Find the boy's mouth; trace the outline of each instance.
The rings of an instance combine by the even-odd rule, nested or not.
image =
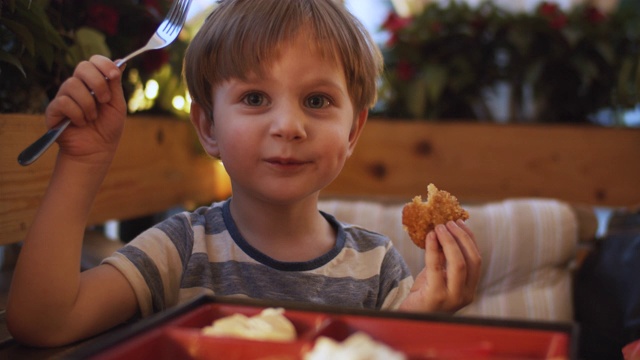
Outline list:
[[[307,161],[291,158],[274,157],[272,158],[267,158],[265,161],[268,163],[276,165],[285,166],[302,165],[308,163]]]

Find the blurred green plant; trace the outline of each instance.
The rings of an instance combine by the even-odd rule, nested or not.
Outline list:
[[[466,119],[492,120],[494,116],[487,102],[487,94],[505,83],[510,90],[508,121],[569,122],[587,122],[590,116],[604,108],[632,108],[639,102],[640,80],[640,15],[638,11],[621,6],[611,14],[604,14],[593,6],[583,5],[564,11],[554,2],[541,2],[534,12],[513,13],[500,8],[488,0],[474,7],[464,3],[452,1],[443,5],[433,2],[413,17],[403,18],[392,12],[382,27],[391,37],[383,47],[386,69],[376,113],[391,118]]]
[[[0,112],[42,113],[64,80],[70,76],[77,64],[95,54],[103,55],[114,59],[124,56],[145,44],[163,19],[171,4],[171,0],[0,0],[0,100]],[[123,84],[128,98],[148,80],[161,71],[175,83],[179,87],[183,53],[188,40],[183,38],[176,41],[169,50],[163,49],[146,53],[130,61],[125,71]],[[170,104],[157,102],[151,109],[157,111],[170,111]]]

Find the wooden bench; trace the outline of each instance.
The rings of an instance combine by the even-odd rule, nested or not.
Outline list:
[[[206,203],[219,196],[216,186],[217,176],[226,176],[218,163],[211,160],[202,152],[189,122],[166,118],[135,117],[127,123],[121,145],[108,175],[95,202],[90,218],[90,224],[99,224],[112,219],[128,219],[159,212],[176,205],[189,206],[196,203]],[[21,241],[25,236],[48,184],[56,154],[56,144],[31,166],[23,167],[16,162],[17,154],[45,131],[42,115],[0,115],[0,138],[2,146],[0,156],[0,244],[9,244]]]
[[[432,182],[448,190],[462,200],[476,202],[518,197],[550,197],[576,204],[615,207],[640,205],[640,129],[560,125],[505,125],[485,123],[454,122],[444,123],[369,120],[354,154],[339,177],[324,193],[332,195],[379,195],[409,197],[419,193],[426,194],[426,184]]]
[[[456,122],[442,123],[370,119],[354,153],[337,180],[322,193],[326,196],[409,198],[417,194],[426,195],[426,184],[432,182],[458,196],[463,202],[479,202],[517,197],[550,197],[585,206],[627,207],[640,205],[640,129],[558,125],[503,125],[484,123]],[[120,148],[109,174],[96,200],[90,218],[91,225],[100,224],[112,219],[121,220],[157,213],[175,206],[191,207],[226,197],[229,193],[227,177],[220,163],[209,158],[202,152],[189,122],[166,118],[135,116],[128,121]],[[23,167],[16,163],[17,154],[45,130],[41,115],[2,114],[0,118],[0,245],[19,243],[24,237],[47,186],[57,151],[53,148],[31,166]]]

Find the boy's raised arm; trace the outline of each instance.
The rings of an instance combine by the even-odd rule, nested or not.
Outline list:
[[[64,117],[71,118],[72,124],[58,140],[60,149],[50,183],[21,250],[10,289],[7,308],[7,324],[12,335],[19,341],[38,346],[57,346],[99,333],[133,316],[137,307],[135,296],[124,276],[111,266],[105,264],[80,274],[81,247],[90,209],[113,158],[123,129],[126,113],[120,78],[121,72],[110,59],[95,55],[91,60],[78,65],[73,76],[64,83],[46,111],[47,126],[52,127]]]

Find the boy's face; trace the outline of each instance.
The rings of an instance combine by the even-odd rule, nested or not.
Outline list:
[[[279,58],[265,71],[263,77],[251,76],[245,81],[234,79],[224,82],[213,90],[214,125],[200,126],[199,134],[205,148],[210,155],[220,156],[232,180],[234,197],[241,194],[284,204],[295,201],[316,193],[330,183],[338,175],[351,152],[366,120],[367,110],[355,115],[342,67],[323,58],[299,35],[296,40],[282,47]],[[194,122],[206,116],[195,117]]]

